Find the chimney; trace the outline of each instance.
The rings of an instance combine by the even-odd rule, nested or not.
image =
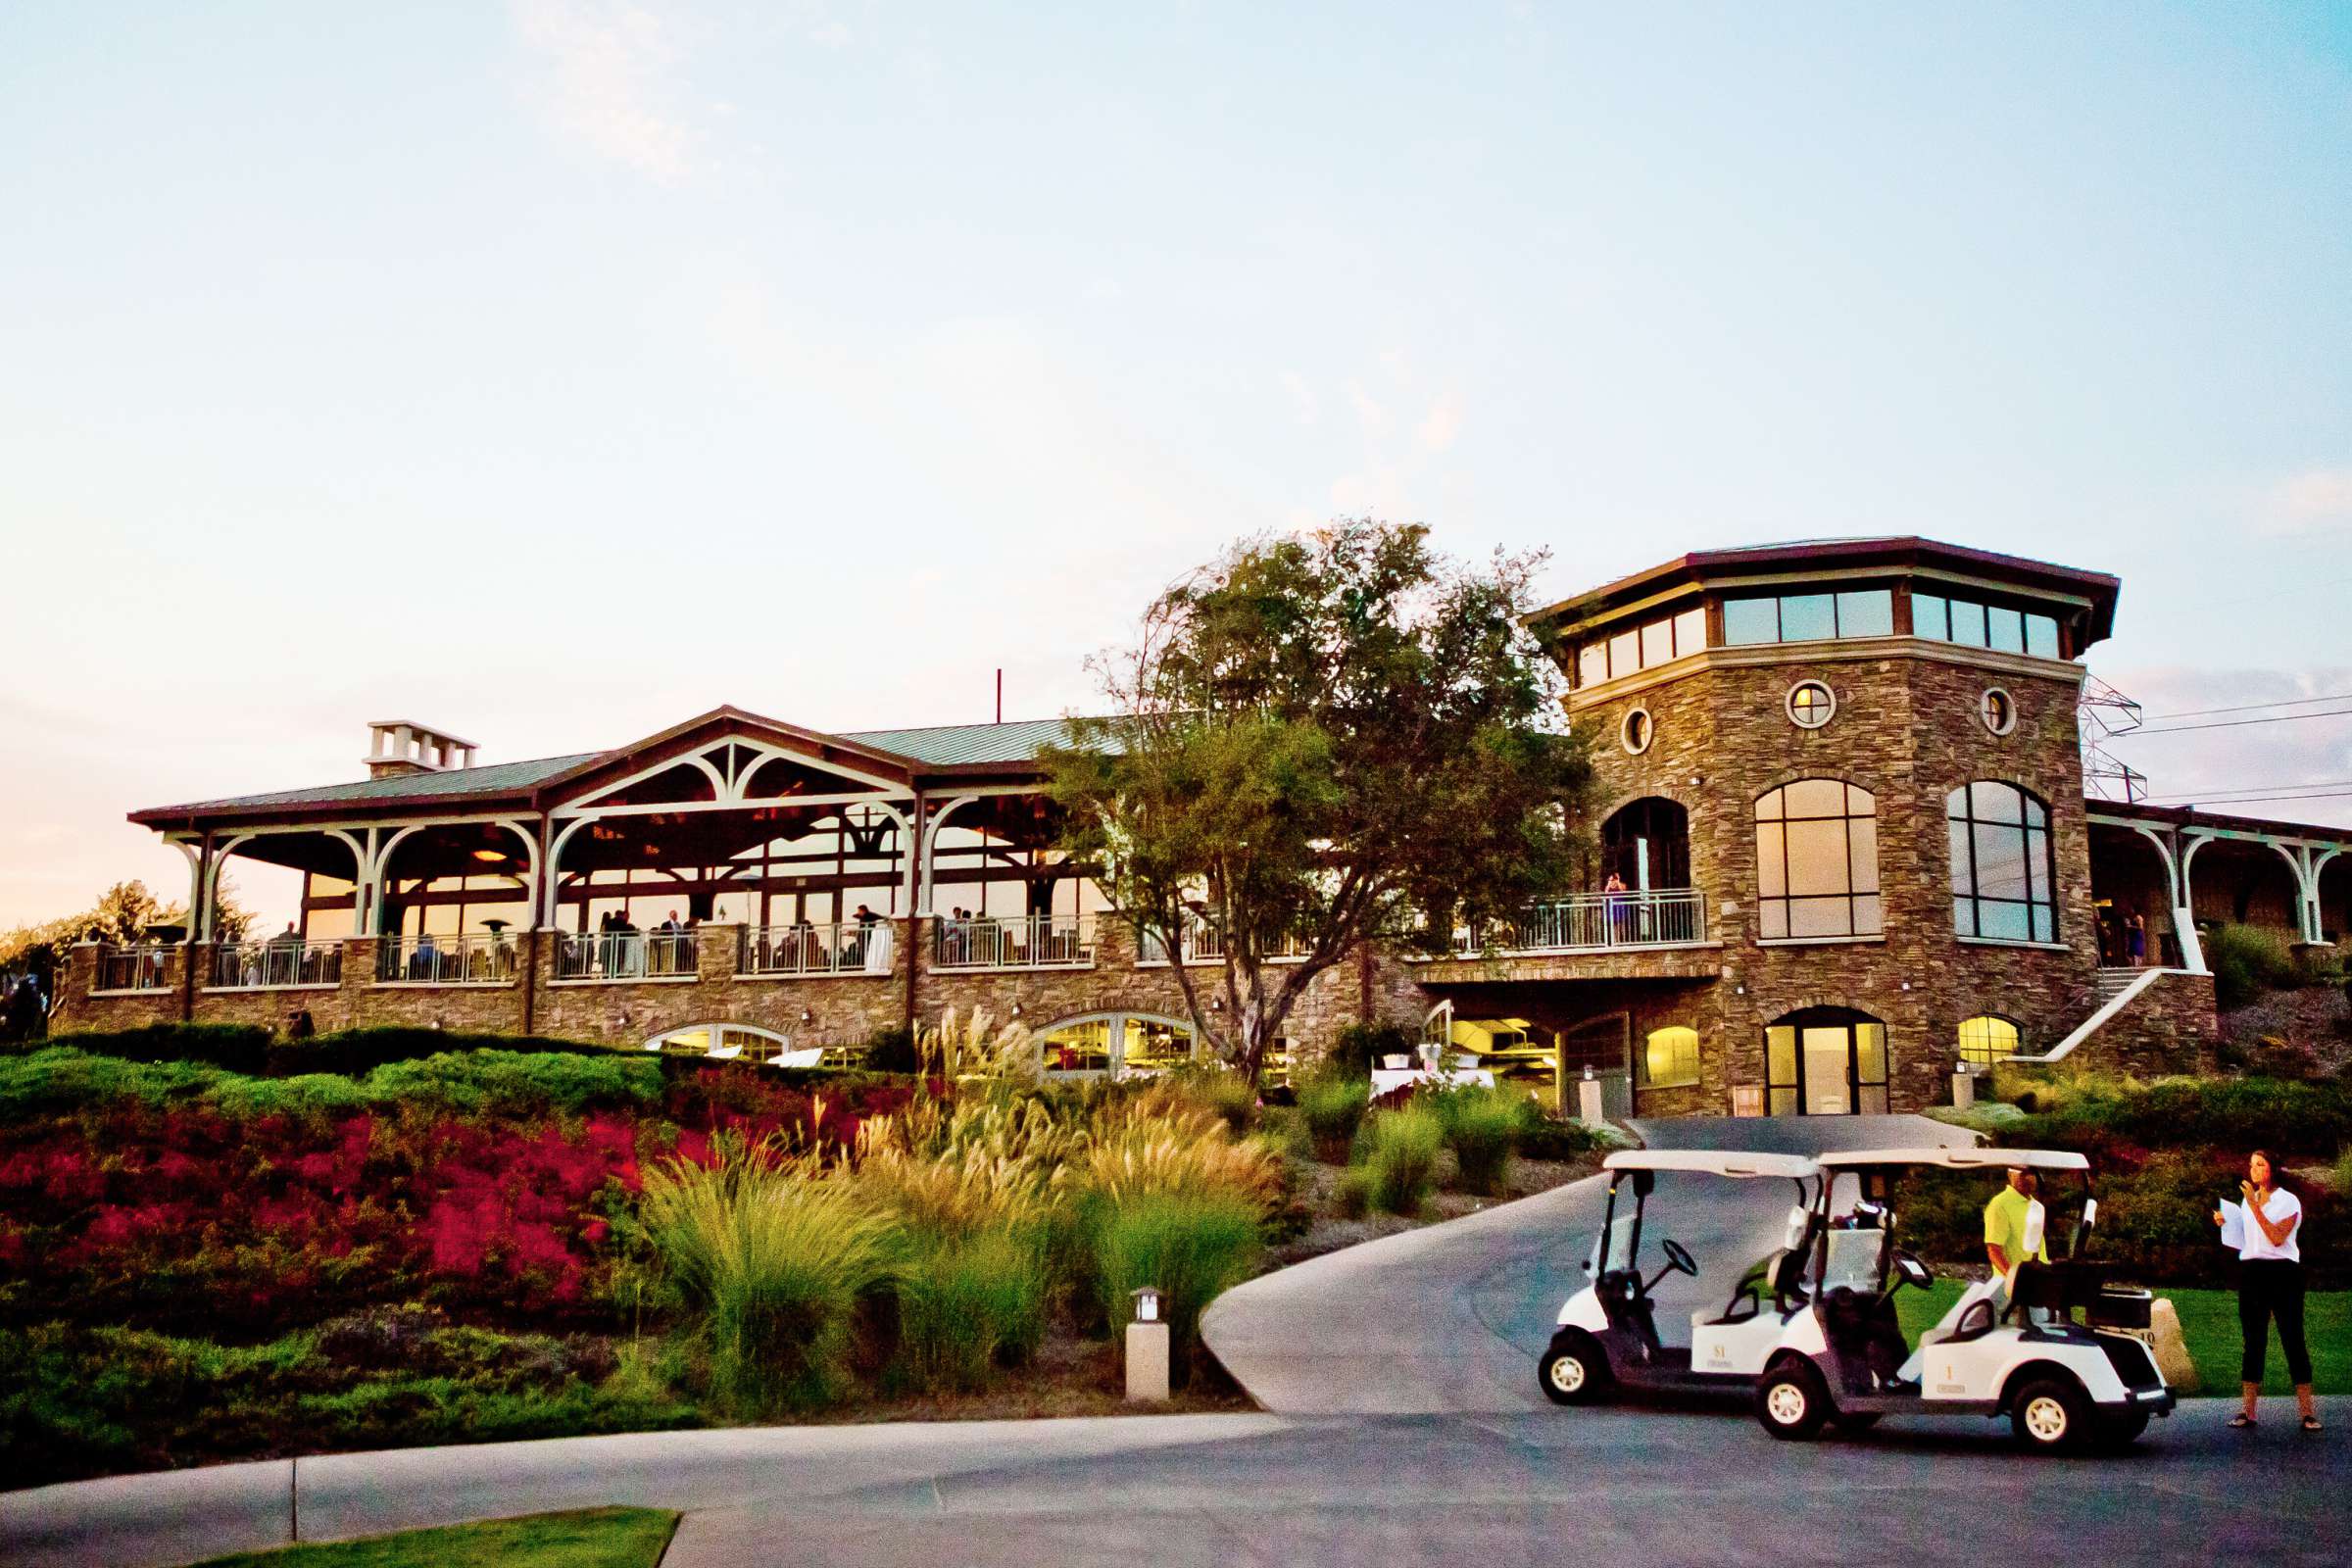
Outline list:
[[[370,751],[365,760],[370,779],[472,767],[475,744],[409,720],[370,721]]]

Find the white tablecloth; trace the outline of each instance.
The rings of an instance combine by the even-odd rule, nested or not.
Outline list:
[[[1468,1068],[1441,1074],[1424,1069],[1396,1069],[1376,1068],[1371,1073],[1372,1094],[1377,1097],[1408,1084],[1440,1082],[1451,1085],[1472,1085],[1491,1088],[1494,1082],[1494,1074],[1490,1069]]]

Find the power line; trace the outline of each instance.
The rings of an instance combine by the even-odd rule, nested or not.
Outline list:
[[[2121,739],[2156,735],[2182,733],[2230,727],[2239,727],[2303,719],[2352,716],[2352,707],[2314,712],[2279,714],[2263,717],[2221,720],[2205,723],[2139,729],[2115,738]]]
[[[2289,782],[2270,781],[2260,784],[2243,784],[2236,786],[2218,786],[2212,791],[2181,790],[2168,791],[2154,800],[2210,800],[2260,792],[2280,792],[2352,788],[2352,778],[2341,780]],[[2267,794],[2255,798],[2275,798]]]
[[[2217,808],[2249,804],[2268,804],[2343,799],[2352,799],[2352,789],[2302,794],[2284,794],[2220,798],[2208,796],[2184,797],[2164,801],[2150,801],[2144,804],[2201,808]]]
[[[2352,700],[2352,692],[2314,697],[2189,710],[2177,712],[2146,715],[2147,722],[2160,722],[2178,718],[2206,716],[2216,714],[2255,711],[2267,709],[2309,706],[2324,703]]]

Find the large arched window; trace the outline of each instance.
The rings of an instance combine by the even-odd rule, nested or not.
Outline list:
[[[1946,801],[1952,870],[1955,931],[1961,936],[1995,940],[2056,942],[2054,867],[2047,810],[2040,801],[2013,783],[1979,780],[1951,792]]]
[[[1836,779],[1807,779],[1770,791],[1755,802],[1758,862],[1760,934],[1766,940],[1872,936],[1884,931],[1878,873],[1875,800],[1870,792]]]
[[[1984,1067],[2017,1054],[2022,1046],[2019,1026],[2008,1018],[1986,1014],[1965,1019],[1958,1028],[1958,1053],[1962,1060]]]
[[[1682,805],[1662,797],[1642,797],[1625,805],[1607,818],[1599,831],[1604,874],[1615,874],[1626,888],[1635,890],[1679,889],[1690,887],[1689,812]]]
[[[1153,1014],[1110,1012],[1063,1019],[1039,1032],[1044,1067],[1049,1077],[1148,1075],[1192,1063],[1198,1054],[1193,1027],[1179,1020]]]

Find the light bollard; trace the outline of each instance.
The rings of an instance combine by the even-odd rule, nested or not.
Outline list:
[[[1590,1125],[1599,1126],[1606,1120],[1602,1096],[1603,1086],[1598,1079],[1589,1073],[1578,1082],[1578,1118]]]
[[[1160,1294],[1154,1287],[1145,1287],[1132,1292],[1136,1309],[1125,1333],[1126,1402],[1165,1402],[1170,1396],[1171,1328],[1160,1316]]]
[[[1955,1108],[1964,1109],[1972,1107],[1975,1102],[1975,1074],[1965,1066],[1953,1072],[1953,1104]]]

